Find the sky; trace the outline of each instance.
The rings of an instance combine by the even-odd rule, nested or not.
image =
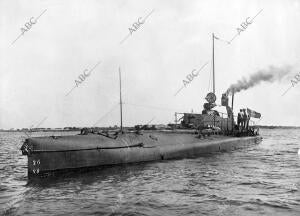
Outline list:
[[[215,67],[217,104],[220,104],[221,95],[231,84],[260,70],[264,70],[270,67],[291,67],[291,73],[282,80],[271,83],[262,83],[252,88],[235,94],[234,105],[235,114],[241,108],[250,108],[262,114],[262,118],[256,122],[263,125],[279,125],[300,126],[300,106],[299,95],[300,84],[291,87],[291,79],[300,72],[300,0],[227,0],[146,0],[40,0],[36,1],[14,0],[0,0],[0,129],[35,127],[100,126],[119,125],[120,114],[119,105],[119,69],[122,77],[123,121],[125,126],[149,123],[154,124],[174,122],[174,112],[202,112],[205,95],[212,90],[209,80],[212,72],[212,32],[221,40],[215,40]],[[227,42],[235,36],[242,23],[256,15],[255,19],[229,44]],[[205,65],[193,79],[184,88],[183,81],[193,71],[198,70]],[[289,92],[281,96],[289,88]],[[174,95],[181,88],[180,93]]]

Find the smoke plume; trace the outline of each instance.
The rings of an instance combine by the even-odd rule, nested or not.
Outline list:
[[[250,75],[249,79],[243,78],[230,86],[226,91],[227,95],[232,93],[232,92],[236,93],[242,91],[242,90],[246,90],[255,86],[261,83],[261,82],[265,82],[272,83],[276,81],[279,81],[284,77],[291,72],[291,66],[279,67],[270,66],[268,69],[264,70],[260,70],[255,73]]]

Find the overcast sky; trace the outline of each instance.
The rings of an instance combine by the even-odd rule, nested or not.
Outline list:
[[[300,104],[299,95],[300,83],[292,88],[282,97],[283,92],[291,86],[290,79],[300,71],[300,0],[276,0],[235,0],[228,1],[216,0],[103,0],[74,0],[70,1],[54,0],[26,1],[0,0],[0,128],[20,128],[36,125],[45,118],[40,127],[88,126],[102,126],[119,124],[119,86],[118,71],[120,66],[122,72],[124,109],[124,125],[144,124],[152,120],[152,124],[174,122],[174,112],[192,111],[201,113],[204,98],[209,91],[209,78],[211,73],[212,45],[212,32],[221,39],[215,41],[216,94],[219,105],[221,95],[232,83],[257,71],[272,66],[278,67],[291,66],[293,71],[288,78],[274,83],[263,83],[246,91],[242,91],[235,96],[235,114],[238,108],[248,107],[262,113],[262,118],[258,124],[277,125],[300,125]],[[261,10],[261,12],[246,29],[229,44],[221,40],[230,40],[237,33],[237,29],[248,17],[252,18]],[[174,95],[183,85],[183,80],[195,69],[201,68],[207,61],[209,63],[200,71],[198,76],[175,96]],[[90,75],[69,94],[80,74],[88,72],[99,62]],[[37,21],[18,38],[27,22],[33,21],[40,15]],[[133,23],[143,20],[148,15],[143,24],[130,34]],[[120,43],[127,36],[126,40]]]

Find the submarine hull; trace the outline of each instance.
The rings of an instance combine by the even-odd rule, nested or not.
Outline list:
[[[218,152],[230,151],[258,143],[263,139],[259,136],[243,137],[232,137],[217,135],[213,135],[207,138],[200,139],[192,132],[177,132],[176,133],[168,132],[146,132],[142,134],[122,134],[115,138],[101,136],[93,134],[58,137],[44,137],[30,138],[22,145],[22,152],[28,156],[28,176],[41,176],[56,172],[61,172],[69,170],[90,168],[102,166],[143,162],[184,158],[193,157]]]

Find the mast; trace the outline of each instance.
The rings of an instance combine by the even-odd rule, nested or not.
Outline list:
[[[120,91],[120,130],[122,134],[123,132],[123,128],[122,113],[122,96],[121,81],[121,70],[119,66],[119,77]]]
[[[213,32],[212,37],[212,43],[213,47],[212,56],[212,61],[213,75],[213,92],[215,95],[215,73],[214,58],[214,39],[215,37]]]
[[[232,108],[231,106],[232,112],[232,117],[231,115],[232,121],[232,133],[234,130],[234,115],[233,111],[234,99],[234,91],[232,91]]]

